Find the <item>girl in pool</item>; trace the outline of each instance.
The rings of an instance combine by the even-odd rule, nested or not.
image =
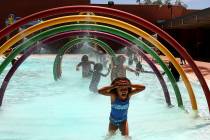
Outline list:
[[[98,88],[97,88],[101,78],[101,76],[106,77],[110,72],[110,67],[108,70],[106,74],[104,74],[102,73],[103,67],[104,66],[100,63],[96,63],[94,67],[94,71],[92,73],[92,78],[89,86],[89,90],[95,93],[98,91]]]
[[[81,59],[81,62],[76,66],[76,70],[79,71],[79,67],[82,66],[82,77],[84,78],[91,77],[91,73],[92,75],[91,70],[92,72],[91,65],[95,66],[94,65],[96,64],[92,61],[89,61],[88,56],[87,55],[83,55]]]
[[[131,68],[124,64],[126,60],[125,56],[124,55],[121,55],[117,56],[116,61],[115,62],[112,58],[112,62],[111,67],[112,67],[111,74],[111,81],[112,81],[117,78],[120,77],[126,77],[126,71],[129,71],[135,73],[137,77],[139,74],[139,72]]]
[[[110,119],[109,126],[109,133],[108,138],[114,135],[117,129],[118,131],[118,128],[121,132],[121,135],[127,137],[125,138],[129,138],[128,123],[127,119],[127,115],[129,104],[130,97],[135,94],[145,89],[145,87],[144,85],[136,84],[131,84],[130,80],[124,77],[121,77],[117,78],[112,82],[110,86],[107,86],[102,88],[98,90],[98,94],[99,93],[106,96],[110,96],[111,98],[111,111],[109,121]]]

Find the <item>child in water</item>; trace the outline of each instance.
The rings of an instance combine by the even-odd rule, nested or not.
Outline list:
[[[142,65],[140,61],[139,60],[136,64],[136,71],[140,72],[144,72],[143,66]]]
[[[109,68],[107,73],[105,74],[101,73],[101,72],[103,69],[103,65],[101,63],[97,63],[96,65],[95,63],[94,70],[92,73],[94,73],[92,75],[92,79],[89,86],[90,91],[95,92],[99,91],[98,90],[97,88],[100,81],[101,77],[102,76],[106,77],[109,73],[110,72],[110,68]]]
[[[170,62],[169,61],[169,66],[168,66],[176,81],[177,82],[178,82],[180,78],[180,74],[179,73],[172,63]]]
[[[126,72],[127,70],[131,72],[134,72],[138,77],[139,73],[139,72],[131,68],[124,64],[126,60],[125,56],[121,55],[119,55],[118,57],[117,55],[116,61],[115,63],[113,59],[112,62],[113,60],[112,65],[111,77],[111,81],[112,81],[117,78],[120,77],[126,77]]]
[[[91,64],[94,65],[95,65],[95,62],[91,61],[88,60],[88,56],[87,55],[83,55],[81,59],[81,62],[76,66],[76,70],[78,71],[80,66],[82,66],[82,76],[83,78],[90,77],[92,73],[91,70]]]
[[[126,53],[128,57],[128,64],[131,65],[133,64],[133,56],[134,54],[131,48],[129,47],[127,47],[127,52]]]
[[[106,96],[110,96],[111,98],[111,111],[109,121],[110,119],[109,126],[109,130],[108,128],[109,133],[108,138],[109,138],[115,134],[115,133],[118,129],[121,131],[121,135],[127,137],[125,138],[129,138],[128,123],[127,119],[127,115],[129,104],[130,97],[135,94],[145,89],[145,87],[144,85],[136,84],[131,84],[130,80],[124,77],[119,77],[121,78],[117,78],[110,84],[112,85],[108,86],[102,88],[98,90],[98,93]]]

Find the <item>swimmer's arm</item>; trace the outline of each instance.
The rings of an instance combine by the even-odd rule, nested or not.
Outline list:
[[[76,66],[79,67],[82,65],[82,62],[81,62]]]
[[[106,74],[101,73],[101,75],[105,77],[108,76],[109,72],[110,74],[111,69],[109,68]]]
[[[109,92],[113,89],[115,88],[113,87],[110,88],[110,86],[106,86],[108,87],[103,87],[98,90],[98,93],[106,96],[112,96],[113,94]]]
[[[139,75],[139,73],[135,70],[127,66],[125,66],[126,70],[131,71],[129,72],[133,72],[137,75]]]
[[[82,62],[81,62],[76,66],[76,70],[79,70],[79,68],[82,64]]]
[[[100,73],[101,76],[105,77],[110,73],[102,74],[104,73]]]
[[[145,86],[143,85],[137,84],[133,84],[132,86],[132,90],[133,89],[131,93],[129,93],[129,97],[131,97],[131,96],[140,92],[144,90],[145,88]]]

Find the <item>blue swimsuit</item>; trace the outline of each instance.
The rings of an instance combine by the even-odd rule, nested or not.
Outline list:
[[[113,125],[118,126],[124,121],[127,120],[127,115],[129,104],[129,99],[127,99],[124,101],[122,101],[117,97],[113,103],[112,102],[111,106],[110,121]]]

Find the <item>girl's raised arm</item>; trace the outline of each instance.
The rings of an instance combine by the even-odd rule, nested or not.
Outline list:
[[[112,95],[111,90],[115,88],[116,87],[110,86],[105,86],[107,87],[103,87],[98,90],[98,93],[106,96],[111,96]]]
[[[145,88],[145,86],[140,84],[132,84],[131,88],[132,88],[131,92],[129,93],[129,97],[135,94],[144,90]]]

